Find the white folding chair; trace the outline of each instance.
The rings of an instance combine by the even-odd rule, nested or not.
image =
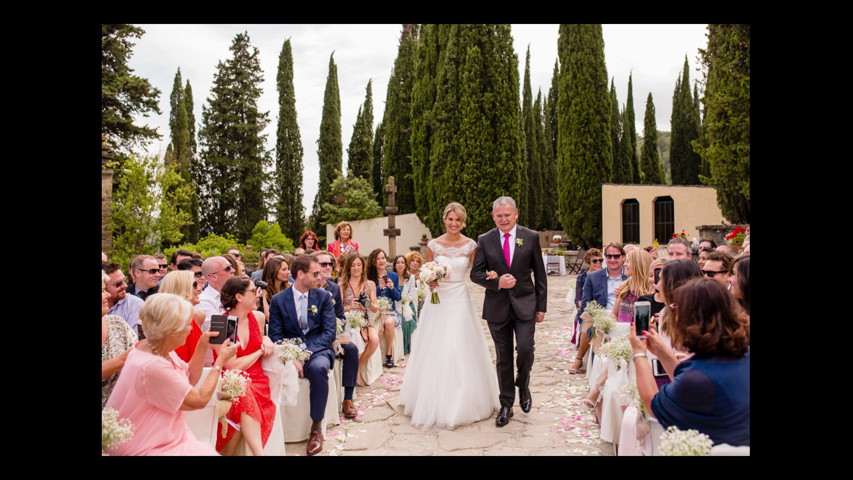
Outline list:
[[[309,438],[312,421],[310,415],[310,381],[305,378],[298,378],[298,384],[299,388],[296,405],[285,405],[282,410],[282,420],[285,442],[300,442]],[[331,421],[338,421],[338,415],[336,402],[337,398],[336,390],[332,384],[334,380],[330,369],[329,373],[330,379],[329,393],[322,425],[322,432],[325,437],[327,424]]]
[[[186,424],[199,441],[215,449],[217,430],[217,420],[215,417],[215,409],[217,401],[217,395],[215,393],[204,407],[200,409],[184,412]],[[203,383],[206,377],[213,369],[210,367],[204,367],[200,379],[194,387],[196,388]],[[219,383],[217,382],[216,392],[219,390]]]

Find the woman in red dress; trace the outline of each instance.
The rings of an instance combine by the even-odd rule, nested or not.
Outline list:
[[[251,279],[244,275],[231,277],[221,289],[222,306],[226,311],[225,315],[233,315],[238,317],[237,335],[239,346],[236,356],[224,365],[223,371],[234,369],[243,370],[250,378],[245,395],[234,402],[225,417],[229,424],[223,438],[222,431],[222,424],[218,423],[218,429],[216,448],[222,455],[233,455],[240,438],[244,438],[248,447],[254,456],[262,456],[264,447],[270,435],[275,417],[276,406],[271,397],[269,379],[262,369],[261,358],[274,353],[274,346],[271,340],[263,335],[264,315],[256,311],[257,291]],[[235,423],[241,425],[238,432],[234,427]]]

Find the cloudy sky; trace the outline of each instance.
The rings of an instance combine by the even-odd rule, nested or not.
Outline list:
[[[372,79],[374,118],[377,125],[382,118],[388,80],[392,71],[401,29],[401,24],[279,24],[273,25],[251,24],[138,24],[146,32],[136,42],[129,63],[135,74],[146,79],[161,92],[159,108],[163,114],[140,118],[136,123],[156,126],[164,138],[149,145],[149,153],[163,155],[169,140],[169,100],[175,75],[179,67],[184,82],[189,81],[193,90],[196,123],[202,120],[202,105],[206,105],[217,64],[232,57],[229,49],[236,34],[247,32],[252,46],[258,48],[264,79],[260,109],[269,112],[270,123],[266,130],[269,149],[273,151],[278,110],[278,95],[275,81],[280,53],[285,40],[290,39],[294,61],[294,81],[297,115],[303,147],[304,183],[303,188],[304,204],[308,213],[317,191],[318,173],[317,147],[325,86],[330,58],[334,52],[340,92],[344,169],[347,162],[346,148],[349,144],[358,109],[364,102],[367,83]],[[607,76],[613,79],[620,104],[626,103],[628,76],[633,73],[633,96],[638,134],[642,134],[646,99],[651,92],[655,104],[658,130],[669,131],[673,88],[687,57],[691,70],[691,82],[700,78],[697,59],[698,49],[706,47],[705,25],[603,24]],[[523,81],[526,51],[530,48],[531,83],[534,99],[539,90],[547,96],[557,54],[558,24],[512,24],[512,34],[519,63],[519,80]]]

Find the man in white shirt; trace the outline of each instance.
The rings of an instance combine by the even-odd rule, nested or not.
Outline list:
[[[202,332],[208,332],[210,325],[210,319],[212,315],[222,314],[225,310],[221,306],[220,291],[225,282],[235,274],[230,262],[221,256],[207,258],[203,261],[202,268],[202,273],[208,283],[206,287],[199,296],[199,304],[196,306],[205,313],[205,319],[201,327]]]

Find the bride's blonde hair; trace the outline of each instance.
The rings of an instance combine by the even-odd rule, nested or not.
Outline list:
[[[450,212],[456,213],[462,222],[463,229],[466,225],[467,213],[464,206],[455,202],[451,202],[453,203],[448,204],[444,210],[442,217],[443,220],[446,219],[447,214]]]

